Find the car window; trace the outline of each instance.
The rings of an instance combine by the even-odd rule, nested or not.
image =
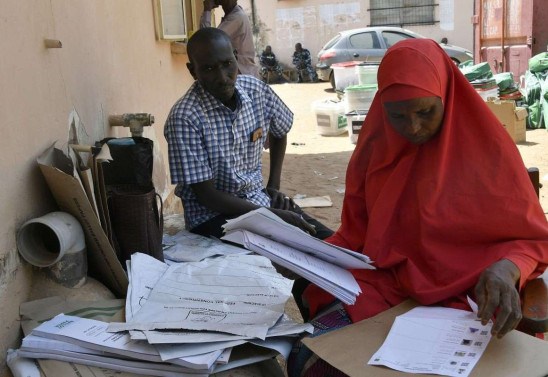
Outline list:
[[[357,49],[380,49],[380,44],[376,35],[372,32],[363,32],[365,33],[360,33],[349,36],[349,43],[352,48]]]
[[[340,40],[341,36],[342,35],[338,34],[336,36],[332,38],[329,42],[326,43],[322,49],[325,50],[326,50],[332,47],[336,43]]]
[[[384,31],[381,33],[387,48],[391,47],[391,46],[400,41],[405,39],[414,38],[413,36],[407,34],[396,32],[386,31]]]

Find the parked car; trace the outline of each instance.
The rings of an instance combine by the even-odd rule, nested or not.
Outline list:
[[[396,27],[367,27],[342,31],[325,44],[318,54],[318,61],[316,65],[316,71],[320,80],[325,81],[330,81],[334,89],[335,87],[334,77],[331,65],[335,63],[351,61],[380,62],[386,51],[390,47],[398,41],[410,38],[427,38],[409,30]],[[447,44],[440,44],[454,62],[458,64],[473,58],[472,52],[463,48]]]

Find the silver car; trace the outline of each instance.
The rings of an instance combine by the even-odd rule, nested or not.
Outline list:
[[[335,63],[351,61],[380,62],[386,51],[390,47],[398,41],[410,38],[426,38],[426,37],[406,29],[395,27],[368,27],[366,28],[353,29],[340,32],[327,43],[318,54],[317,58],[316,71],[320,80],[325,81],[330,81],[333,88],[335,88],[334,76],[331,65]],[[473,58],[472,52],[463,48],[446,44],[440,44],[454,62],[458,64]]]

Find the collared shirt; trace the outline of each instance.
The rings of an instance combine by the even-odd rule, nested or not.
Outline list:
[[[251,75],[259,78],[258,68],[255,62],[255,49],[253,39],[253,35],[250,23],[249,18],[241,6],[236,5],[231,12],[225,15],[222,19],[218,27],[226,33],[229,37],[233,47],[237,52],[237,58],[239,70],[241,74]],[[204,11],[200,20],[200,28],[211,27],[211,11]]]
[[[229,193],[261,206],[270,206],[270,199],[264,191],[261,157],[264,145],[269,131],[278,138],[287,134],[291,128],[294,116],[290,110],[268,85],[253,77],[245,75],[238,75],[235,90],[238,102],[236,110],[232,111],[209,93],[196,81],[185,95],[174,104],[166,121],[164,132],[168,145],[169,162],[172,183],[177,185],[175,194],[183,199],[186,228],[191,229],[219,214],[199,204],[190,185],[213,179],[217,190]],[[253,142],[254,136],[258,138]]]

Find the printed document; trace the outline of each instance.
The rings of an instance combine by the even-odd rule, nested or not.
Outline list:
[[[368,365],[383,365],[393,369],[409,373],[428,373],[456,377],[467,377],[471,372],[485,350],[491,338],[492,321],[484,327],[475,313],[456,309],[437,307],[417,307],[397,317],[385,341],[379,350],[369,360]]]
[[[309,254],[301,252],[291,247],[245,230],[234,230],[222,238],[225,240],[241,244],[245,247],[257,253],[265,256],[274,262],[293,271],[322,288],[336,297],[346,304],[353,304],[361,290],[352,274],[347,270],[343,268]]]
[[[177,329],[215,331],[265,339],[268,329],[274,325],[283,314],[286,301],[291,295],[292,282],[276,272],[270,261],[266,258],[254,255],[231,255],[194,262],[172,265],[164,272],[137,313],[133,313],[133,318],[125,323],[111,323],[108,331]]]
[[[374,269],[368,256],[341,247],[335,246],[313,237],[299,228],[287,223],[266,208],[262,207],[236,218],[228,220],[223,227],[225,234],[235,230],[246,230],[253,233],[284,244],[305,253],[313,255],[318,258],[347,269]]]
[[[176,262],[188,262],[199,261],[213,256],[237,254],[246,254],[250,251],[224,243],[215,238],[209,238],[196,234],[194,234],[186,230],[182,230],[174,235],[170,235],[164,234],[162,242],[164,246],[164,259]]]

